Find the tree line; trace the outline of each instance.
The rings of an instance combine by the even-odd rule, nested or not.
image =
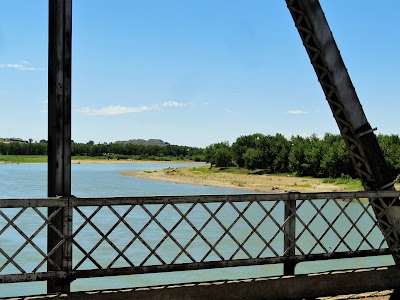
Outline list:
[[[166,160],[181,159],[199,161],[204,161],[203,153],[203,149],[194,147],[173,145],[167,145],[163,146],[153,145],[127,144],[108,143],[98,144],[90,141],[87,143],[71,143],[71,151],[72,156],[82,156],[99,157],[104,156],[108,158],[119,159],[126,159],[130,158],[141,159],[157,159]],[[5,155],[47,155],[47,142],[41,141],[42,142],[26,143],[20,143],[16,142],[8,143],[0,143],[0,154]]]
[[[140,159],[174,160],[181,159],[206,162],[216,167],[227,167],[234,166],[246,168],[250,170],[260,169],[270,173],[291,173],[300,176],[327,177],[337,178],[344,176],[357,177],[349,157],[346,146],[341,136],[327,133],[322,139],[314,135],[309,137],[293,136],[287,140],[282,134],[270,135],[256,134],[241,136],[231,145],[227,142],[223,142],[212,144],[203,149],[194,147],[173,145],[147,145],[110,143],[96,144],[91,141],[87,143],[71,143],[72,156],[105,157],[115,159],[126,159],[131,158]],[[400,174],[400,139],[398,135],[378,135],[377,137],[384,156],[393,175]],[[14,142],[10,143],[0,143],[0,155],[47,155],[47,142],[43,140],[39,142],[23,143]]]
[[[250,170],[261,169],[271,173],[291,173],[301,176],[326,177],[336,178],[346,176],[356,178],[357,176],[350,160],[346,146],[341,136],[327,133],[323,138],[318,138],[315,134],[309,137],[293,136],[289,139],[280,134],[273,136],[269,135],[257,134],[248,135],[239,137],[231,146],[226,142],[216,143],[206,147],[204,151],[205,161],[216,167],[226,167],[233,166],[244,167]],[[400,174],[400,139],[398,135],[378,135],[377,138],[392,174]]]

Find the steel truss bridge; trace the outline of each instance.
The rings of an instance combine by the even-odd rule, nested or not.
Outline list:
[[[365,188],[365,192],[307,194],[295,193],[213,196],[102,198],[76,198],[71,195],[71,82],[72,0],[49,0],[49,63],[48,84],[49,88],[48,131],[48,199],[0,199],[0,283],[13,283],[35,281],[47,281],[47,292],[85,299],[89,297],[114,298],[118,294],[76,294],[69,292],[72,280],[83,278],[272,264],[282,264],[282,277],[277,280],[263,279],[221,284],[207,283],[143,290],[133,290],[120,296],[141,299],[197,299],[200,293],[202,297],[234,299],[292,299],[395,288],[399,288],[399,225],[400,221],[399,194],[394,188],[394,178],[387,167],[372,127],[368,122],[318,0],[286,0],[287,5],[346,145],[355,169]],[[353,271],[328,273],[317,276],[296,274],[295,265],[311,261],[392,255],[394,262],[392,267]],[[11,250],[3,240],[7,230],[14,230],[21,245]],[[27,231],[18,224],[24,217],[35,221],[36,225]],[[106,245],[115,255],[111,260],[103,259],[101,250]],[[160,235],[156,241],[147,240],[144,235],[150,230],[156,230]],[[117,231],[129,240],[120,246],[112,237]],[[114,216],[114,222],[106,224],[97,221],[102,214]],[[23,266],[18,260],[28,251],[32,263]],[[94,242],[85,243],[86,230],[98,238]],[[226,211],[233,217],[227,222],[220,218],[222,211]],[[258,219],[249,218],[247,213],[250,209],[258,212]],[[348,226],[344,229],[338,227],[339,219],[345,220]],[[311,217],[304,217],[302,210],[313,210]],[[174,248],[173,252],[162,250],[167,243]],[[40,236],[46,243],[36,242]]]

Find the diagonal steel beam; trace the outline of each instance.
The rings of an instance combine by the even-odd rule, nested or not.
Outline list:
[[[358,97],[326,19],[321,6],[318,0],[286,0],[287,5],[319,81],[332,111],[335,119],[349,151],[350,156],[357,173],[365,189],[374,191],[383,190],[394,190],[394,178],[386,163],[372,128],[365,115]],[[395,246],[399,244],[400,227],[398,223],[400,219],[400,202],[398,198],[392,206],[394,198],[386,198],[381,203],[382,209],[391,205],[385,218],[378,218],[381,231],[383,232],[387,241],[390,246]],[[378,217],[379,208],[374,207],[375,213]],[[400,257],[395,256],[396,263],[400,263]],[[390,231],[390,236],[384,234]],[[396,230],[389,230],[393,226]]]

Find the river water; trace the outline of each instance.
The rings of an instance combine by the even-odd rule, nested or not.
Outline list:
[[[185,165],[172,163],[168,164],[72,164],[72,193],[78,197],[144,196],[165,195],[235,194],[246,193],[242,190],[209,187],[153,181],[118,175],[119,172],[129,170],[154,170],[168,167],[172,168]],[[270,265],[193,271],[111,277],[105,279],[99,278],[75,280],[72,284],[72,290],[84,290],[118,288],[216,280],[221,279],[237,279],[281,275],[282,271],[282,265]],[[0,198],[37,198],[46,197],[47,191],[47,164],[1,164],[0,169]],[[302,263],[296,266],[296,273],[303,273],[316,272],[325,270],[380,266],[393,264],[392,258],[387,256],[373,258],[344,259],[333,261]],[[29,295],[45,293],[46,287],[45,281],[35,283],[7,284],[0,285],[0,297]],[[21,239],[11,230],[7,230],[0,237],[0,247],[4,249],[12,249],[21,244]],[[305,204],[301,210],[305,220],[310,219],[315,213],[315,209]],[[29,265],[35,259],[22,253],[18,257],[18,263],[24,266]],[[339,208],[332,203],[332,207],[327,206],[324,210],[328,218],[333,219]],[[308,234],[304,234],[304,238],[298,241],[304,248],[312,247],[314,243]],[[38,217],[35,213],[32,219],[26,218],[21,218],[21,222],[27,222],[17,225],[28,228],[32,226]],[[360,215],[360,206],[352,203],[346,211],[350,214]],[[253,207],[248,211],[249,219],[258,219],[262,213]],[[82,243],[96,243],[96,238],[89,233],[82,237]],[[374,230],[370,236],[370,240],[382,241],[381,232]],[[327,246],[335,241],[335,236],[330,233],[325,236]],[[226,211],[225,215],[218,216],[228,223],[232,215],[230,211]],[[107,218],[113,218],[112,214],[104,213],[101,217],[103,222],[107,223]],[[44,231],[37,242],[45,245],[46,236]],[[353,232],[349,234],[350,242],[354,234],[354,243],[358,243],[359,236]],[[371,228],[372,220],[365,219],[363,226]],[[6,224],[4,219],[0,217],[0,232]],[[349,226],[348,222],[338,220],[339,226]],[[156,233],[151,233],[147,239],[158,238]],[[0,254],[0,267],[5,261],[5,257]],[[278,207],[275,211],[278,215],[282,215],[282,208]],[[166,253],[173,252],[172,248],[165,248]],[[3,274],[9,273],[9,268],[3,269]],[[104,248],[103,255],[107,256],[108,249]],[[282,244],[281,240],[277,238],[274,243]],[[79,251],[74,251],[74,255],[79,256]],[[165,220],[173,218],[171,213]],[[257,248],[257,241],[254,241],[254,247]],[[269,232],[267,225],[264,232]],[[124,243],[122,234],[121,239],[120,243]],[[314,230],[322,230],[317,226]],[[229,249],[228,242],[225,249]]]

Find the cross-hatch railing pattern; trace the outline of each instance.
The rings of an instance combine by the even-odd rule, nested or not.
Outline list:
[[[112,198],[86,198],[0,199],[0,282],[15,282],[60,279],[72,280],[78,278],[145,273],[283,263],[285,267],[284,273],[293,273],[295,264],[299,262],[343,258],[396,254],[400,252],[398,245],[389,248],[378,226],[392,204],[387,204],[381,199],[390,197],[398,199],[400,192],[309,193],[305,194],[291,192],[278,194],[248,194],[240,195]],[[70,262],[67,269],[55,265],[50,257],[59,246],[69,255],[65,256]],[[47,249],[47,230],[54,230],[60,238],[54,249]],[[52,223],[54,215],[64,212],[64,229],[61,233]],[[55,266],[56,271],[46,272],[47,263]],[[58,208],[47,217],[47,207]],[[374,212],[376,207],[380,209],[377,217]]]

